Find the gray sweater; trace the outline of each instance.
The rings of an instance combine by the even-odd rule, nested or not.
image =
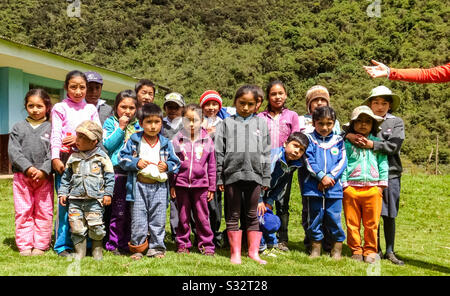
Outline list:
[[[263,186],[270,186],[270,154],[271,148],[270,137],[267,124],[264,118],[254,116],[244,121],[242,117],[234,115],[226,118],[216,126],[215,142],[217,169],[217,185],[228,185],[236,182],[240,180],[249,181],[253,181]]]
[[[12,165],[12,170],[14,173],[19,172],[25,173],[26,170],[32,166],[50,175],[52,169],[51,162],[50,145],[51,123],[47,120],[35,129],[25,120],[24,120],[15,124],[10,132],[8,146],[8,153],[9,159]]]
[[[391,114],[387,112],[385,119],[381,125],[381,130],[378,134],[377,137],[381,139],[381,141],[375,141],[373,150],[380,153],[387,154],[388,158],[389,166],[389,179],[396,178],[400,177],[402,173],[402,166],[400,156],[400,150],[405,137],[404,124],[402,119]]]

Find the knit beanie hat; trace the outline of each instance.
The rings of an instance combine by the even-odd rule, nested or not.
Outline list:
[[[310,104],[313,100],[317,98],[321,98],[325,99],[328,103],[329,106],[330,104],[330,98],[329,93],[326,87],[319,85],[315,85],[308,90],[306,94],[306,105],[308,113],[311,113],[310,108]]]
[[[200,101],[199,103],[200,107],[204,107],[202,106],[207,102],[212,100],[218,102],[219,104],[219,109],[222,108],[222,99],[219,93],[213,90],[206,90],[200,97]]]

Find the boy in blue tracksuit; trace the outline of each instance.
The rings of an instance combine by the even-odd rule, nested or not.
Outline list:
[[[334,241],[331,256],[335,259],[340,259],[342,250],[342,243],[345,239],[345,234],[342,228],[341,219],[343,191],[340,179],[347,165],[347,161],[343,137],[334,134],[332,130],[334,126],[336,118],[335,112],[331,107],[325,106],[316,109],[313,113],[313,125],[316,129],[308,135],[310,143],[306,151],[306,164],[309,174],[304,180],[302,188],[302,196],[307,197],[308,217],[308,226],[306,234],[312,242],[311,258],[320,256],[321,246],[321,242],[324,237],[322,227],[322,223],[328,228]]]
[[[302,167],[304,162],[302,158],[308,146],[309,141],[306,135],[300,132],[293,132],[288,138],[283,146],[271,150],[271,180],[269,189],[262,194],[258,206],[258,215],[262,216],[266,210],[266,207],[272,210],[275,202],[282,199],[289,200],[290,190],[292,177],[296,169]],[[277,247],[277,240],[276,233],[266,234],[263,232],[263,236],[260,245],[260,251],[264,251],[267,248]]]
[[[155,103],[148,103],[143,106],[139,115],[139,124],[144,130],[131,135],[124,148],[120,151],[118,159],[122,169],[128,172],[126,200],[130,202],[131,222],[131,240],[129,244],[132,259],[138,260],[142,258],[144,251],[148,248],[147,257],[164,258],[166,248],[164,244],[166,213],[168,198],[168,174],[178,172],[180,161],[176,155],[172,144],[169,140],[160,134],[163,119],[161,110]],[[149,242],[147,239],[149,232],[150,236]]]

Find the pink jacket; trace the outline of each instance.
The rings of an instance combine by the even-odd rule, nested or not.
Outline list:
[[[190,137],[186,135],[184,129],[183,129],[176,134],[172,140],[175,152],[178,157],[181,161],[181,165],[177,174],[174,174],[171,180],[171,186],[190,187],[207,187],[209,191],[216,191],[216,160],[213,140],[208,135],[207,131],[202,128],[200,137],[192,143]]]
[[[268,110],[258,113],[257,116],[264,118],[267,120],[269,131],[271,138],[271,149],[277,148],[282,146],[292,132],[299,131],[300,129],[300,125],[298,115],[295,111],[292,111],[286,108],[284,108],[281,114],[275,119],[271,116]]]
[[[86,120],[91,120],[101,125],[97,109],[94,105],[88,104],[83,100],[82,102],[78,103],[73,102],[70,98],[66,97],[63,101],[54,105],[51,114],[52,129],[50,138],[51,150],[51,159],[60,158],[60,149],[62,145],[62,140],[69,133],[76,136],[76,127],[82,122]]]

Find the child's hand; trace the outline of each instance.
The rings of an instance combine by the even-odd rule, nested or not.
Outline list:
[[[130,118],[128,116],[124,115],[123,116],[119,118],[119,128],[123,130],[125,130],[125,129],[127,126],[130,120]]]
[[[159,171],[162,173],[162,172],[166,172],[168,168],[168,166],[165,162],[161,161],[158,164]]]
[[[361,144],[359,146],[360,148],[367,149],[373,149],[373,141],[366,138],[364,138],[363,140],[362,138]]]
[[[325,189],[322,183],[319,183],[318,186],[318,190],[322,192],[325,190]]]
[[[331,178],[327,176],[326,176],[322,178],[321,183],[323,185],[324,189],[331,187],[333,187],[335,185],[335,181]]]
[[[214,126],[210,126],[212,127],[208,127],[207,130],[208,134],[215,133],[216,129],[216,127]]]
[[[145,168],[146,166],[150,164],[150,162],[146,160],[142,159],[140,159],[137,164],[137,168],[141,170]]]
[[[170,195],[172,199],[175,199],[176,197],[176,192],[174,187],[171,187],[170,190]]]
[[[52,159],[52,166],[55,171],[59,174],[62,175],[64,171],[65,167],[63,162],[58,158],[54,158],[56,159]]]
[[[374,66],[363,66],[363,67],[369,75],[373,78],[384,77],[388,77],[389,73],[389,67],[382,63],[378,62],[374,60],[371,60],[372,64],[376,65]]]
[[[218,185],[219,190],[222,192],[224,192],[224,185]]]
[[[259,202],[257,208],[257,212],[258,216],[260,216],[264,215],[264,214],[266,211],[266,207],[264,203],[265,202]]]
[[[352,144],[358,146],[358,147],[364,144],[366,140],[367,139],[363,136],[358,134],[350,133],[348,134],[347,134],[345,138],[349,140]]]
[[[207,200],[209,202],[214,199],[215,192],[213,191],[208,191]]]
[[[102,201],[104,206],[109,206],[111,203],[111,196],[106,195],[103,197],[103,201]]]
[[[377,187],[377,188],[381,195],[383,195],[383,193],[384,187]]]
[[[25,175],[29,178],[33,178],[36,173],[37,169],[34,167],[32,166],[25,171]]]
[[[270,188],[267,186],[261,186],[261,189],[265,191],[266,191]]]
[[[72,146],[76,144],[76,135],[69,135],[71,136],[67,136],[62,140],[62,144],[64,145],[67,145]]]
[[[33,177],[33,181],[37,181],[45,179],[47,174],[44,172],[40,170],[35,170],[37,171],[33,174],[32,179]]]
[[[60,196],[59,199],[59,201],[62,206],[66,206],[67,196]]]

